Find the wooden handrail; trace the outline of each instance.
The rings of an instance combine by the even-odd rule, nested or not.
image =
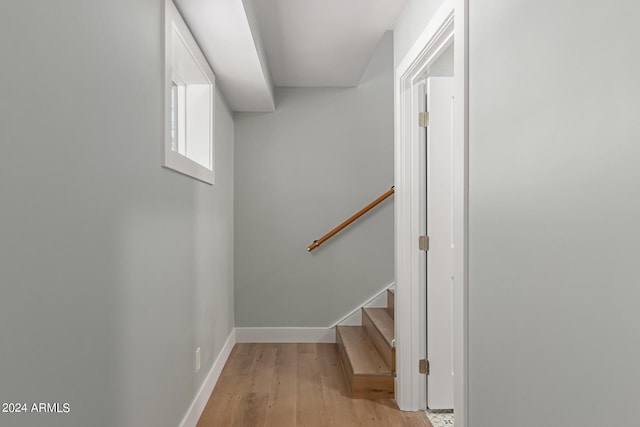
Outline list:
[[[389,197],[395,193],[393,185],[390,190],[389,190],[369,204],[362,209],[358,212],[346,220],[341,224],[319,239],[314,241],[307,249],[309,252],[315,249],[348,226],[349,225]]]

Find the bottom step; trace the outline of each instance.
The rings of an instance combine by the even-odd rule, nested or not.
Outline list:
[[[342,366],[348,388],[354,398],[388,399],[394,397],[394,375],[381,357],[367,333],[362,326],[337,326],[336,331],[336,338]]]

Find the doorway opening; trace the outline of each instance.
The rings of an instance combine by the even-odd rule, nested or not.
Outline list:
[[[466,2],[462,0],[446,0],[396,70],[396,311],[397,382],[396,399],[401,409],[411,411],[430,409],[447,412],[455,411],[456,425],[467,427],[467,295],[467,138],[467,83]],[[422,127],[417,118],[428,110],[429,127]],[[420,251],[418,243],[428,236],[429,252]],[[429,376],[419,372],[418,367],[428,366]]]

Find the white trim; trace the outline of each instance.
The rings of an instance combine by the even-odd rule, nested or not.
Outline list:
[[[396,102],[395,175],[396,201],[395,223],[396,247],[396,304],[395,317],[396,359],[396,400],[401,410],[412,411],[426,409],[426,383],[424,375],[419,375],[417,367],[418,361],[426,356],[426,274],[424,253],[418,250],[418,236],[424,233],[425,180],[424,175],[424,129],[420,129],[416,124],[417,113],[424,102],[418,94],[424,71],[453,43],[454,19],[453,0],[446,0],[396,70],[395,82]]]
[[[455,236],[454,259],[454,277],[459,277],[453,290],[453,341],[454,363],[454,400],[455,422],[458,427],[469,427],[468,356],[469,328],[468,315],[468,291],[469,287],[468,260],[468,207],[469,181],[468,177],[469,165],[468,158],[469,148],[468,117],[469,95],[469,47],[468,0],[456,0],[454,55],[454,96],[457,101],[454,108],[454,122],[457,130],[454,134],[453,145],[454,149],[453,156],[458,160],[453,162],[454,214],[454,221],[460,225],[456,227],[462,231]]]
[[[378,306],[379,302],[377,300],[389,289],[395,287],[395,282],[392,282],[362,303],[358,305],[346,315],[327,327],[240,327],[236,328],[237,343],[335,343],[335,327],[343,323],[359,313],[362,307]]]
[[[229,335],[224,345],[213,364],[211,369],[204,381],[182,421],[179,427],[195,427],[202,414],[212,392],[220,376],[226,362],[236,342],[236,331],[234,328]]]
[[[424,228],[424,143],[424,132],[415,125],[418,110],[423,102],[419,95],[425,70],[454,42],[454,92],[456,100],[454,114],[454,211],[455,247],[454,272],[454,367],[456,374],[454,378],[454,407],[457,425],[468,427],[468,374],[467,367],[468,353],[467,299],[468,275],[466,250],[467,246],[468,143],[467,114],[468,63],[467,0],[445,0],[425,29],[396,69],[394,81],[396,130],[395,145],[395,178],[396,284],[396,306],[395,321],[397,354],[396,399],[400,409],[410,411],[426,409],[426,382],[423,375],[418,374],[417,363],[426,353],[426,316],[425,261],[417,246],[417,239]]]
[[[237,343],[335,343],[335,329],[322,327],[238,327],[236,330]]]
[[[458,0],[444,0],[440,7],[424,30],[416,40],[405,56],[397,67],[395,72],[396,76],[396,81],[400,77],[405,75],[410,68],[416,64],[416,60],[424,53],[426,47],[433,42],[434,37],[448,19],[454,16],[454,2]]]
[[[164,83],[164,135],[162,149],[162,166],[211,185],[214,185],[214,171],[215,161],[214,157],[215,143],[214,139],[215,101],[216,94],[215,83],[215,76],[209,64],[172,0],[165,0],[163,44],[164,42],[164,64],[165,68]],[[209,95],[207,103],[210,117],[208,133],[209,149],[209,162],[210,168],[205,167],[187,157],[181,155],[171,150],[171,133],[170,129],[171,111],[171,91],[172,77],[174,77],[172,43],[173,37],[176,31],[198,68],[209,83],[208,91]]]
[[[372,307],[374,303],[376,307],[379,306],[375,300],[382,295],[386,293],[386,291],[395,286],[395,282],[391,283],[382,289],[370,298],[357,306],[347,314],[331,325],[330,328],[333,328],[338,325],[342,324],[348,320],[352,316],[356,315],[360,312],[363,307]],[[382,306],[386,306],[386,303],[385,304]],[[359,321],[357,324],[360,325]],[[384,300],[386,301],[386,296]],[[351,324],[353,322],[348,322]]]

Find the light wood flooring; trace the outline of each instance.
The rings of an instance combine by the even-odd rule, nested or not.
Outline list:
[[[400,412],[393,400],[378,400],[352,399],[348,395],[335,344],[236,344],[201,417],[197,427],[349,427],[353,426],[382,427],[432,427],[423,412]]]

